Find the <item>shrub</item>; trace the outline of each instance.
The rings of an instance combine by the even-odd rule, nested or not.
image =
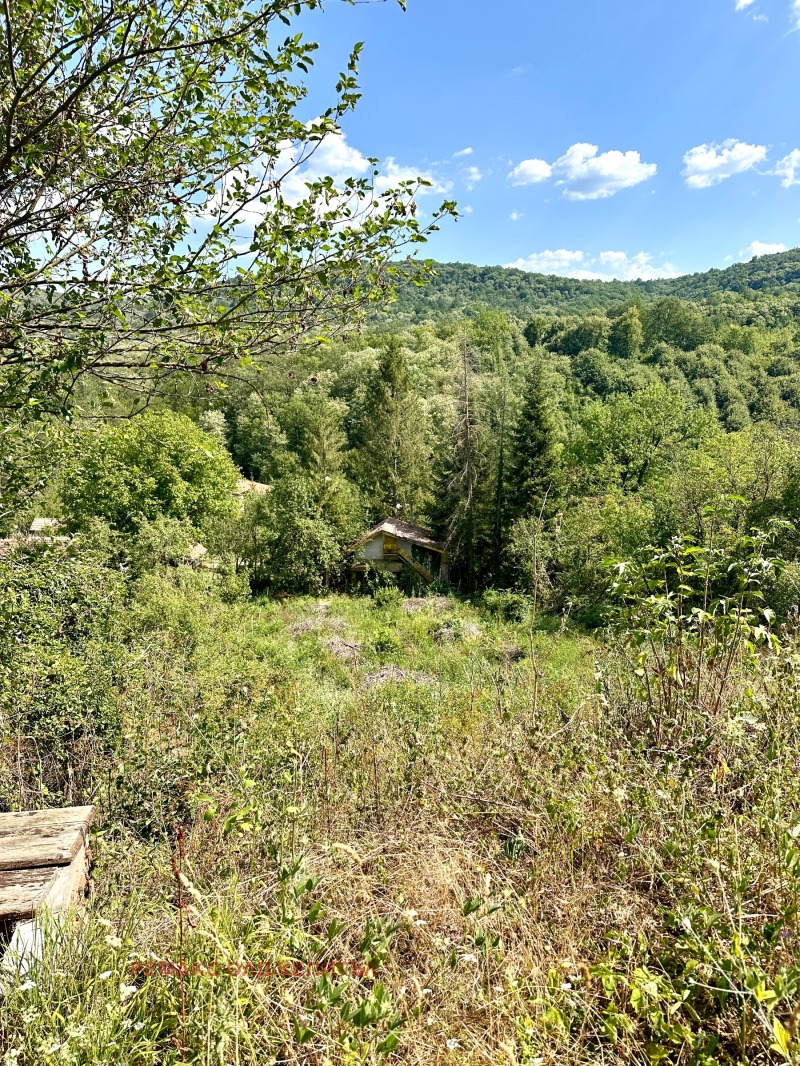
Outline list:
[[[222,517],[234,513],[235,503],[232,494],[238,476],[235,466],[218,440],[204,433],[187,417],[167,411],[159,413],[149,412],[136,419],[120,423],[104,424],[97,429],[79,434],[62,478],[60,490],[67,517],[73,528],[85,528],[94,516],[102,518],[116,531],[135,534],[145,523],[163,517],[189,522],[200,530],[209,527]]]
[[[391,586],[384,586],[376,589],[374,595],[374,600],[375,606],[380,608],[387,607],[397,607],[404,599],[402,592],[398,588]]]
[[[112,749],[119,729],[113,688],[126,655],[118,637],[124,602],[124,582],[119,572],[103,565],[86,545],[25,543],[0,562],[0,734],[4,737],[5,787],[14,779],[15,803],[24,795],[29,806],[78,801],[89,793],[93,759]]]
[[[490,589],[481,594],[480,602],[485,610],[505,621],[514,622],[521,622],[527,620],[530,610],[530,601],[525,595],[515,592]]]

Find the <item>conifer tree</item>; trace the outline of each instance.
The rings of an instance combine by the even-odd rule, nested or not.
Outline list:
[[[410,373],[400,337],[392,337],[385,349],[369,386],[361,430],[362,444],[354,461],[355,473],[376,517],[394,514],[411,521],[417,521],[429,498],[428,487],[430,472],[430,433],[422,403],[412,387]]]
[[[478,558],[483,531],[483,513],[481,488],[485,471],[484,434],[478,415],[469,350],[465,336],[456,385],[456,414],[451,433],[452,445],[439,479],[440,489],[435,507],[439,526],[452,554],[455,567],[460,574],[468,591],[475,589],[478,569]]]
[[[511,519],[532,515],[546,517],[554,512],[562,493],[561,446],[559,439],[557,413],[553,395],[553,390],[543,355],[537,352],[526,379],[522,406],[511,435],[511,457],[507,480],[507,495]]]

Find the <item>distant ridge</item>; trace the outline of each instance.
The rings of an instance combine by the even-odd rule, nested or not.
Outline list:
[[[527,272],[514,268],[495,266],[484,267],[459,263],[435,263],[436,276],[423,287],[402,283],[398,287],[398,299],[389,313],[413,321],[485,307],[508,312],[523,318],[539,311],[583,312],[609,307],[637,296],[645,300],[669,296],[700,302],[719,292],[762,293],[800,284],[800,247],[789,251],[764,256],[723,269],[716,269],[675,278],[649,281],[585,281]]]

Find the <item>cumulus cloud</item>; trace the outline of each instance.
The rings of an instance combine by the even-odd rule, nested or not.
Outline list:
[[[371,174],[372,165],[367,157],[348,143],[345,134],[331,134],[323,140],[309,160],[280,181],[282,194],[287,201],[298,202],[306,195],[306,183],[330,176],[337,187],[349,178],[361,178]],[[450,191],[451,185],[415,167],[401,164],[390,155],[380,167],[380,173],[375,182],[376,192],[381,193],[405,181],[414,181],[418,176],[431,183],[430,187],[421,189],[418,195],[433,194],[442,194]],[[280,162],[275,172],[281,171]],[[287,154],[291,160],[291,148]]]
[[[452,158],[458,158],[465,157],[469,156],[473,154],[473,148],[469,146],[461,150],[454,153]]]
[[[736,0],[736,11],[742,11],[746,9],[752,5],[756,0]]]
[[[516,222],[524,218],[524,213],[516,210],[513,210],[509,215],[509,219]]]
[[[555,177],[564,197],[573,200],[593,200],[607,198],[652,178],[657,172],[657,165],[643,162],[639,152],[613,150],[601,153],[598,146],[586,143],[577,143],[570,147],[567,152],[552,164],[540,159],[530,159],[522,162],[511,171],[509,179],[513,185],[523,185],[546,181],[551,177]]]
[[[796,29],[800,29],[800,0],[792,0],[791,9],[792,20]]]
[[[591,200],[609,197],[624,189],[632,187],[653,177],[657,171],[657,165],[642,162],[639,152],[632,151],[624,152],[614,150],[599,154],[599,147],[589,144],[575,144],[555,164],[554,170],[563,177],[556,183],[563,186],[566,198],[577,200]]]
[[[448,181],[442,181],[430,173],[411,166],[400,165],[394,157],[388,157],[380,168],[381,172],[375,183],[376,190],[380,193],[405,181],[414,181],[419,177],[428,182],[430,186],[420,189],[418,195],[435,194],[445,194],[451,191],[452,183]],[[327,170],[321,173],[326,174]]]
[[[800,184],[800,149],[795,149],[777,163],[773,174],[782,178],[781,184],[785,188]]]
[[[742,259],[749,260],[755,257],[783,252],[786,251],[786,246],[781,243],[767,243],[756,240],[739,252]]]
[[[766,146],[749,144],[733,139],[729,139],[721,143],[700,145],[693,148],[684,155],[685,168],[682,173],[686,179],[687,186],[691,188],[707,188],[720,183],[735,175],[751,169],[765,160],[768,151]]]
[[[678,277],[680,273],[674,266],[668,263],[657,265],[652,262],[652,256],[642,251],[632,256],[620,251],[602,251],[596,257],[580,250],[559,249],[538,252],[505,265],[509,267],[537,273],[551,274],[581,280],[650,280],[658,278]]]
[[[510,172],[509,179],[513,185],[524,185],[544,182],[550,178],[554,168],[545,161],[540,159],[529,159],[523,161]]]
[[[255,158],[250,165],[233,171],[205,204],[202,215],[208,220],[227,210],[227,195],[235,189],[249,189],[250,203],[237,213],[244,227],[240,234],[244,236],[263,219],[279,196],[294,206],[308,196],[307,184],[330,176],[335,190],[343,190],[344,184],[350,178],[360,179],[372,177],[373,164],[339,132],[327,135],[316,147],[312,154],[308,155],[308,144],[300,148],[288,142],[283,145],[277,157],[272,159],[262,156]],[[380,172],[374,181],[375,194],[380,195],[404,182],[415,182],[419,177],[431,184],[414,190],[414,198],[430,194],[445,194],[450,192],[452,184],[423,169],[402,164],[390,155],[379,167]],[[237,192],[234,200],[241,201],[241,194]]]

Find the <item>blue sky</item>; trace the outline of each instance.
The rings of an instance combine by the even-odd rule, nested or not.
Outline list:
[[[321,85],[333,84],[353,42],[364,41],[360,77],[364,98],[322,160],[331,172],[357,171],[366,155],[382,157],[388,177],[415,172],[431,177],[436,189],[420,203],[426,208],[445,194],[457,199],[462,215],[433,238],[425,252],[438,260],[510,265],[572,276],[657,277],[708,269],[800,242],[800,0],[560,0],[409,0],[405,14],[392,2],[349,5],[329,0],[324,12],[304,17],[304,31],[320,43],[311,104]]]

